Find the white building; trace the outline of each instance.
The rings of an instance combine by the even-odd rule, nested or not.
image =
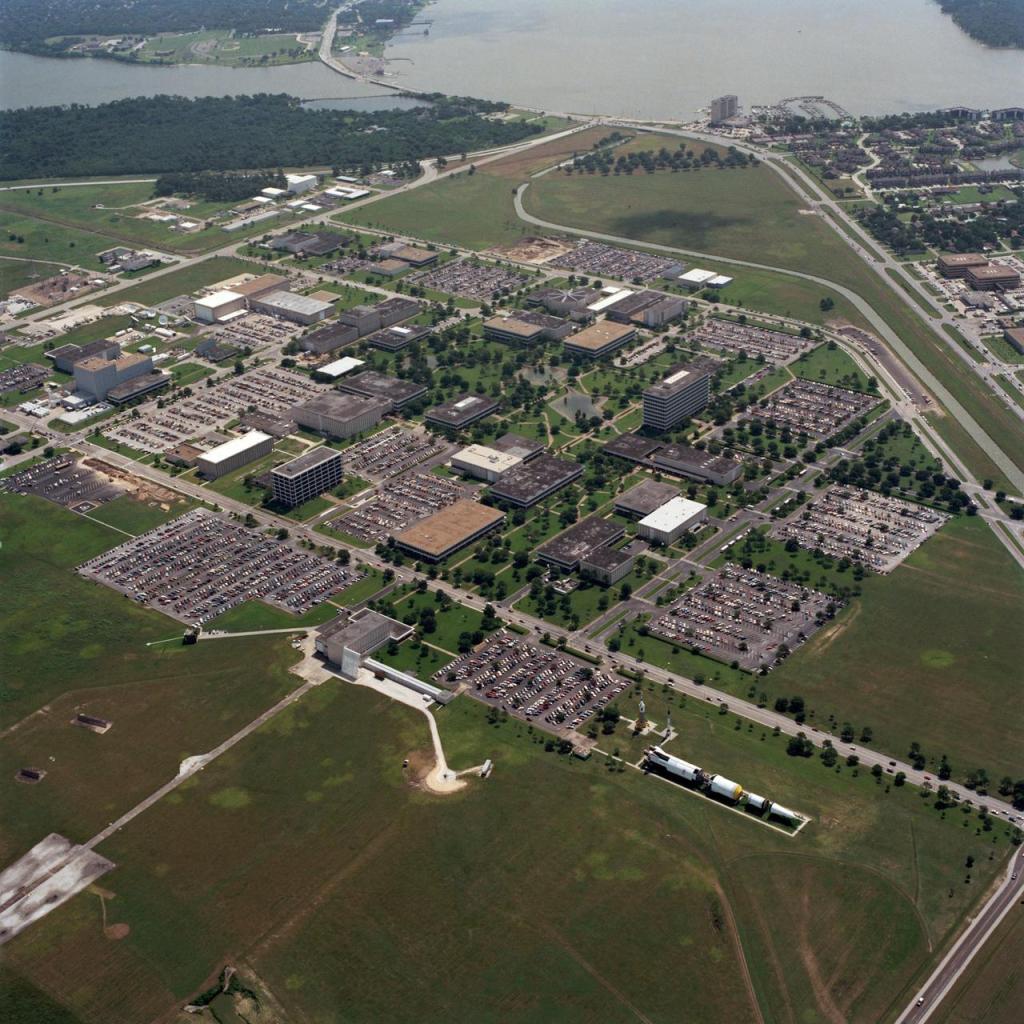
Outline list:
[[[496,482],[502,474],[522,463],[522,457],[474,443],[452,456],[451,465],[453,469],[468,476],[491,483]]]
[[[680,496],[672,499],[638,522],[638,535],[653,542],[668,546],[675,542],[683,533],[705,521],[707,514],[707,506]]]
[[[347,356],[315,368],[315,372],[335,380],[360,366],[364,366],[364,361],[350,356]]]
[[[681,275],[678,279],[682,284],[692,291],[698,290],[707,285],[711,280],[719,275],[714,271],[698,268],[694,268]]]
[[[239,293],[227,290],[221,290],[204,297],[194,300],[194,319],[204,323],[215,323],[220,321],[231,314],[245,309],[246,301],[245,297]]]
[[[318,183],[318,177],[313,174],[286,174],[287,191],[294,194],[299,194],[304,193],[316,187]]]
[[[216,479],[255,460],[270,454],[275,440],[271,436],[255,430],[226,442],[201,455],[197,460],[197,469],[200,474],[210,479]]]

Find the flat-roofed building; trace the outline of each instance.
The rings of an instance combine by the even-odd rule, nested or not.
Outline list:
[[[1019,353],[1024,354],[1024,328],[1020,327],[1004,328],[1004,339]]]
[[[171,375],[157,370],[152,370],[146,373],[131,378],[109,389],[106,395],[106,401],[116,406],[124,405],[169,386],[171,379]]]
[[[271,473],[274,500],[288,507],[298,506],[319,496],[335,487],[341,482],[343,474],[342,453],[336,450],[325,446],[320,446],[304,453],[291,461],[274,468]]]
[[[732,93],[712,99],[710,106],[710,124],[714,125],[722,123],[736,116],[738,112],[738,97]]]
[[[704,522],[707,516],[707,506],[681,496],[676,496],[639,521],[637,527],[638,535],[650,541],[668,546],[672,544],[686,531]]]
[[[219,322],[234,313],[242,311],[246,308],[246,297],[232,290],[221,290],[194,300],[193,307],[194,319],[204,323],[214,323]]]
[[[111,359],[99,355],[77,360],[73,365],[75,390],[98,401],[104,400],[112,389],[133,379],[153,372],[153,364],[150,356],[139,353],[127,353]]]
[[[685,287],[692,291],[696,291],[708,285],[711,280],[718,275],[714,271],[698,268],[693,268],[678,277],[678,281]]]
[[[164,452],[164,460],[174,465],[186,468],[191,468],[195,466],[198,460],[203,455],[203,450],[195,445],[183,442]]]
[[[427,422],[433,425],[457,430],[462,429],[496,412],[500,407],[500,403],[494,399],[479,395],[468,395],[427,410],[424,417]]]
[[[645,479],[617,497],[615,501],[615,512],[634,518],[642,518],[653,512],[679,494],[678,488],[671,484],[650,479]]]
[[[590,358],[600,358],[612,353],[636,338],[636,330],[631,324],[618,324],[608,320],[597,322],[566,338],[564,342],[565,351],[570,354]]]
[[[657,328],[682,315],[686,308],[686,301],[680,297],[650,290],[646,290],[631,295],[613,306],[607,311],[606,318],[618,323],[632,323],[652,328]]]
[[[583,474],[583,466],[571,460],[557,458],[546,453],[542,453],[528,462],[524,462],[503,474],[491,488],[491,496],[518,507],[529,507],[543,500],[569,484]]]
[[[498,527],[506,516],[500,510],[465,499],[460,500],[395,535],[395,544],[415,557],[432,562],[440,561]]]
[[[327,354],[354,343],[359,339],[359,333],[355,327],[339,321],[326,326],[299,338],[298,343],[301,350],[314,354]]]
[[[373,264],[373,273],[382,276],[393,278],[409,271],[410,268],[408,264],[400,260],[392,258],[383,259]]]
[[[739,478],[743,468],[739,461],[725,456],[712,454],[704,450],[681,444],[666,445],[660,441],[635,434],[623,434],[607,442],[602,449],[606,453],[654,470],[668,472],[674,475],[725,486]]]
[[[490,443],[490,447],[501,452],[518,456],[525,463],[545,450],[544,444],[536,439],[532,440],[521,435],[509,432]]]
[[[564,289],[558,288],[542,288],[531,293],[525,298],[528,306],[542,306],[548,313],[560,317],[578,320],[591,320],[593,316],[588,307],[599,299],[601,294],[598,290],[580,286],[573,288]]]
[[[374,347],[389,351],[398,351],[407,347],[411,344],[428,336],[431,332],[431,328],[421,325],[392,325],[374,333],[367,337],[367,343]]]
[[[92,357],[101,357],[105,359],[114,359],[121,355],[120,345],[115,339],[100,339],[81,345],[69,343],[44,353],[46,357],[52,361],[55,369],[65,373],[71,374],[76,362]]]
[[[414,632],[414,628],[371,609],[363,609],[356,612],[343,611],[336,617],[317,629],[314,649],[329,663],[341,669],[343,675],[350,679],[355,679],[362,660],[392,640],[399,642],[405,639]]]
[[[249,300],[249,307],[262,313],[306,325],[320,321],[328,317],[334,310],[333,303],[281,290],[277,290]]]
[[[672,430],[686,419],[707,406],[709,400],[711,375],[714,365],[705,360],[697,360],[690,364],[680,364],[672,368],[663,380],[644,389],[643,394],[643,426],[661,432]]]
[[[390,409],[389,404],[375,398],[329,391],[292,408],[291,416],[298,425],[330,437],[342,439],[361,433],[377,425]]]
[[[388,403],[391,411],[395,411],[426,394],[427,387],[416,382],[390,376],[374,370],[369,370],[343,378],[338,386],[341,391],[373,398]]]
[[[473,444],[454,454],[451,459],[452,469],[467,476],[490,483],[496,482],[502,474],[513,469],[522,463],[523,459],[517,455],[497,450],[483,445]]]
[[[314,373],[333,381],[365,364],[364,360],[348,356],[315,368]]]
[[[938,257],[937,264],[937,269],[942,276],[949,279],[962,278],[966,276],[968,269],[975,267],[982,267],[988,265],[988,259],[980,253],[955,253],[953,254],[943,254]]]
[[[294,194],[301,194],[315,188],[318,184],[319,180],[317,174],[286,174],[285,176],[287,191]]]
[[[409,265],[418,268],[428,266],[438,261],[438,252],[411,245],[401,245],[390,250],[389,255],[393,258],[400,260]]]
[[[485,338],[511,344],[530,344],[547,339],[557,340],[568,335],[572,328],[571,322],[552,315],[531,310],[516,312],[509,316],[499,316],[493,317],[484,323],[484,334]]]
[[[274,440],[272,436],[254,430],[226,442],[206,452],[197,459],[197,471],[203,476],[209,479],[216,479],[251,462],[270,454],[273,448]]]
[[[246,282],[232,286],[231,291],[244,297],[248,300],[256,298],[275,291],[289,290],[291,283],[289,278],[283,275],[268,273],[256,277]]]
[[[633,571],[637,557],[649,549],[647,544],[639,540],[635,540],[621,548],[607,547],[599,547],[580,560],[579,574],[593,579],[606,586],[614,585]]]
[[[1012,290],[1018,288],[1021,282],[1020,274],[1010,267],[994,263],[985,266],[969,267],[966,272],[965,279],[969,287],[978,291]]]
[[[536,556],[540,561],[556,566],[566,572],[572,572],[578,569],[581,561],[598,549],[613,544],[624,536],[625,530],[621,524],[595,515],[591,515],[579,521],[541,545],[536,550]]]

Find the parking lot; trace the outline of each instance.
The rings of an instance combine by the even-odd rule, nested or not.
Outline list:
[[[204,509],[197,509],[102,554],[79,567],[79,573],[187,624],[201,624],[248,600],[260,600],[300,615],[364,576],[362,570],[348,569],[223,519]]]
[[[550,261],[552,265],[599,277],[606,277],[626,281],[640,280],[645,283],[658,278],[682,272],[682,266],[678,261],[638,251],[622,249],[594,241],[583,241],[569,252]]]
[[[68,455],[59,455],[30,467],[0,481],[0,488],[12,493],[29,494],[44,498],[56,504],[78,511],[87,511],[102,503],[121,496],[125,491],[105,475],[90,468]]]
[[[244,316],[217,328],[215,335],[221,344],[257,349],[272,344],[285,344],[301,329],[298,325],[266,315],[250,311]]]
[[[254,407],[261,412],[274,414],[288,411],[297,404],[324,390],[325,386],[312,382],[308,377],[278,368],[271,367],[251,370],[239,376],[229,376],[212,386],[195,386],[190,398],[167,405],[161,409],[152,404],[142,410],[139,419],[129,419],[104,432],[107,437],[147,453],[160,453],[185,441],[211,433]]]
[[[381,480],[393,477],[433,457],[446,454],[451,446],[434,438],[424,431],[413,431],[393,425],[343,450],[343,463],[347,472],[367,476]]]
[[[631,684],[614,674],[600,672],[587,663],[561,652],[537,645],[531,641],[502,630],[492,636],[478,649],[459,658],[434,676],[434,680],[449,686],[465,683],[474,697],[529,722],[535,722],[555,731],[577,730]],[[455,676],[454,682],[448,678],[453,672]]]
[[[415,275],[411,280],[419,286],[486,302],[504,290],[517,290],[529,279],[514,269],[491,264],[466,261],[454,261],[440,267]]]
[[[802,434],[820,440],[831,437],[877,404],[879,398],[841,388],[801,379],[794,379],[762,400],[751,412],[757,419],[773,422],[781,428],[789,428],[795,434]]]
[[[779,657],[782,644],[792,650],[815,632],[826,621],[828,606],[838,603],[828,595],[729,563],[711,577],[686,593],[649,623],[649,633],[668,641],[728,663],[737,662],[742,668],[753,671],[764,665],[770,667]]]
[[[813,347],[815,342],[785,333],[714,318],[710,318],[686,336],[687,340],[696,340],[703,344],[734,353],[744,352],[753,357],[761,356],[775,364],[786,363]]]
[[[50,371],[46,368],[37,364],[27,363],[0,371],[0,393],[5,393],[16,390],[23,393],[33,390],[41,385],[50,376]]]
[[[360,539],[376,543],[382,541],[447,506],[464,496],[464,489],[452,481],[434,475],[415,473],[383,486],[370,498],[340,518],[331,521],[330,526]]]
[[[949,516],[905,500],[884,496],[878,493],[834,485],[819,497],[803,506],[790,518],[776,525],[772,535],[784,540],[795,539],[800,546],[810,550],[819,549],[829,555],[854,560],[879,573],[890,572],[946,522]]]

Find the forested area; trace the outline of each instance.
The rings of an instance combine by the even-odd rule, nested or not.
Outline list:
[[[453,154],[515,142],[542,131],[539,125],[489,119],[481,114],[506,109],[500,103],[429,95],[430,105],[408,110],[376,111],[310,110],[288,95],[189,98],[162,96],[121,100],[98,106],[39,107],[0,111],[0,179],[81,175],[187,172],[323,165],[365,174],[383,165]]]
[[[154,194],[158,196],[181,194],[195,196],[211,202],[236,202],[259,194],[263,189],[272,187],[284,189],[288,185],[282,171],[258,171],[250,173],[201,172],[177,172],[161,175],[154,184]]]
[[[724,155],[714,148],[706,148],[698,155],[683,142],[673,151],[664,146],[657,150],[643,150],[617,154],[611,145],[622,138],[619,133],[615,133],[607,139],[607,148],[601,148],[605,140],[601,140],[593,151],[576,157],[571,164],[566,166],[565,173],[614,174],[632,174],[639,171],[654,173],[659,170],[684,171],[705,168],[739,168],[756,165],[758,161],[753,154],[748,155],[730,146]]]
[[[329,9],[321,0],[147,0],[4,0],[0,7],[0,41],[20,49],[43,54],[61,53],[68,43],[45,43],[51,37],[91,35],[106,36],[131,35],[151,35],[162,32],[183,32],[206,28],[232,28],[241,33],[259,33],[278,30],[299,32],[318,31],[326,20]]]
[[[1024,48],[1024,4],[1019,0],[938,0],[944,12],[952,16],[959,27],[974,38],[991,46]]]

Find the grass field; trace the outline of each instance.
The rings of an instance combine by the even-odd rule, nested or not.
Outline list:
[[[21,260],[55,261],[67,265],[78,265],[89,270],[102,270],[102,265],[95,254],[111,247],[115,243],[112,238],[79,228],[57,225],[21,214],[13,213],[0,206],[0,256],[11,257]],[[57,268],[38,267],[47,276],[57,272]]]
[[[278,33],[235,38],[232,30],[216,29],[187,33],[161,34],[148,38],[137,56],[140,61],[154,63],[217,64],[232,66],[266,66],[295,63],[316,58],[316,49],[308,49],[298,42],[295,33]]]
[[[35,283],[39,279],[54,275],[60,272],[66,264],[58,263],[41,263],[5,258],[0,261],[0,297],[5,296],[18,289]],[[2,244],[2,236],[0,236],[0,244]]]
[[[190,266],[141,283],[98,300],[98,304],[108,306],[130,301],[149,305],[158,303],[179,295],[190,294],[198,289],[247,272],[252,273],[256,271],[251,263],[229,257],[213,257]]]
[[[733,728],[730,720],[695,705],[674,707],[678,751],[759,787],[814,818],[796,840],[630,769],[609,772],[600,756],[586,763],[548,753],[522,723],[488,726],[483,708],[462,698],[437,715],[450,763],[457,769],[494,759],[495,775],[448,798],[431,797],[409,783],[401,758],[422,765],[427,731],[419,716],[368,691],[330,684],[310,694],[99,848],[119,866],[102,880],[108,921],[129,925],[120,942],[103,937],[99,897],[83,892],[8,946],[9,967],[89,1022],[131,1024],[155,1018],[200,989],[230,960],[248,964],[291,1019],[344,1020],[444,1021],[674,1022],[682,1019],[729,1023],[753,1020],[752,997],[762,1003],[766,1019],[785,1021],[883,1021],[908,994],[934,951],[994,872],[985,850],[1005,851],[1002,831],[983,837],[926,807],[915,794],[784,755],[784,740]],[[665,960],[650,957],[651,934],[666,935]],[[965,855],[977,857],[973,884],[962,883]],[[754,991],[744,984],[741,949]],[[821,928],[821,913],[842,926]]]
[[[160,505],[140,501],[128,494],[102,505],[88,514],[91,519],[97,520],[114,528],[137,536],[195,507],[196,502],[183,497]]]
[[[802,354],[789,368],[798,377],[827,384],[840,386],[862,391],[867,391],[867,379],[848,354],[838,347],[831,349],[826,345],[822,345],[808,353]]]
[[[286,629],[320,625],[336,616],[341,611],[338,607],[328,602],[324,602],[303,615],[297,615],[257,600],[249,600],[218,616],[206,625],[205,629],[235,633],[262,630]]]
[[[1024,726],[1020,671],[1021,643],[1019,632],[1005,627],[1000,610],[1019,606],[1024,593],[1024,578],[985,524],[973,517],[953,521],[888,577],[866,578],[862,585],[864,595],[767,678],[769,696],[802,694],[820,726],[833,713],[838,721],[872,726],[878,748],[903,756],[914,740],[931,759],[947,753],[958,778],[981,766],[994,778],[1019,772],[1019,737]]]

